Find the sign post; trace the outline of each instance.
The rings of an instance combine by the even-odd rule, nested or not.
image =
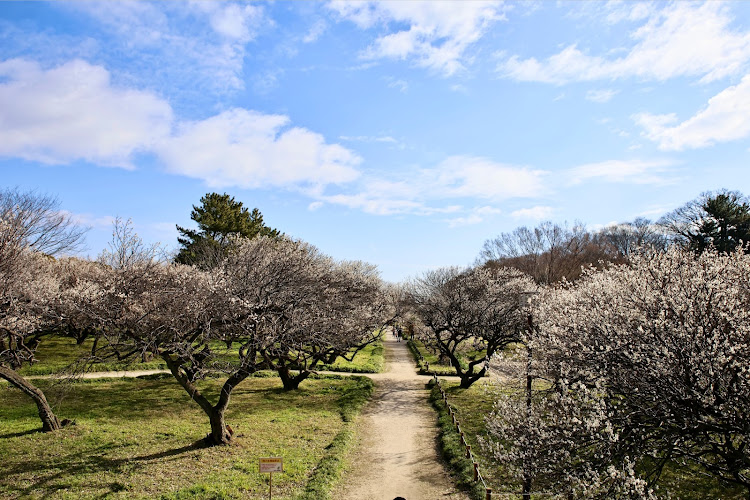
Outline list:
[[[270,457],[266,458],[259,458],[259,473],[269,473],[269,500],[273,499],[272,498],[272,474],[275,472],[283,472],[283,459],[280,457]]]

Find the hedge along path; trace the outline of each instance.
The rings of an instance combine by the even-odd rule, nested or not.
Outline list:
[[[364,409],[359,422],[359,444],[350,457],[351,466],[333,493],[334,500],[391,500],[399,496],[409,500],[468,500],[466,494],[458,491],[440,458],[438,443],[438,431],[435,414],[428,401],[429,393],[425,386],[430,377],[416,375],[413,358],[404,341],[399,343],[389,334],[384,334],[386,372],[369,376],[376,382],[376,389],[372,399]]]

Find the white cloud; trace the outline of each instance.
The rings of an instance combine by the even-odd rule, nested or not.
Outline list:
[[[644,129],[644,135],[649,139],[658,143],[660,149],[679,151],[710,146],[719,142],[726,142],[750,137],[750,75],[746,75],[739,84],[728,88],[711,98],[705,108],[684,122],[679,123],[676,114],[656,115],[645,113],[634,115],[632,119]]]
[[[664,184],[670,182],[666,175],[673,164],[671,161],[658,160],[652,161],[632,160],[628,161],[618,160],[612,160],[596,163],[586,164],[570,169],[566,174],[570,185],[576,185],[586,181],[598,179],[605,182],[616,183],[649,184]]]
[[[340,139],[345,141],[368,142],[380,142],[397,143],[396,139],[390,136],[340,136]]]
[[[607,0],[609,1],[591,2],[571,2],[569,11],[566,16],[577,21],[589,22],[593,19],[595,22],[602,23],[609,25],[615,25],[619,23],[640,21],[653,15],[658,9],[658,5],[654,2],[634,2],[630,0]]]
[[[500,64],[498,70],[503,76],[523,81],[537,81],[558,84],[580,81],[634,77],[650,80],[662,81],[679,76],[697,76],[706,82],[736,74],[744,68],[750,59],[750,33],[733,31],[730,27],[732,20],[729,5],[721,2],[707,2],[700,4],[689,2],[675,2],[660,10],[645,9],[641,11],[631,10],[632,16],[627,20],[645,20],[630,36],[635,43],[623,57],[613,59],[603,56],[591,55],[574,44],[541,61],[533,57],[524,59],[516,55],[510,57]],[[618,20],[610,18],[611,23]]]
[[[401,1],[360,2],[333,1],[328,6],[340,16],[353,22],[363,29],[368,29],[378,24],[391,23],[400,27],[404,25],[408,27],[378,37],[361,55],[366,59],[393,59],[413,61],[416,65],[430,69],[446,75],[451,75],[464,68],[467,49],[479,40],[494,22],[505,19],[502,2],[473,1],[453,2],[416,1],[405,2]]]
[[[337,144],[327,144],[321,135],[300,127],[289,128],[290,118],[280,115],[267,115],[243,109],[232,109],[201,121],[181,124],[177,133],[157,146],[155,150],[170,171],[203,180],[211,187],[237,186],[245,188],[255,188],[272,186],[295,187],[350,182],[360,175],[355,167],[362,161],[355,153]]]
[[[304,43],[311,43],[316,41],[327,29],[327,25],[325,21],[319,19],[312,25],[306,35],[302,39]]]
[[[651,219],[657,219],[661,216],[670,211],[675,209],[676,207],[672,205],[653,205],[647,209],[640,212],[635,217],[643,217]]]
[[[76,224],[94,229],[112,229],[115,221],[115,216],[98,216],[88,213],[74,213],[63,210],[61,212],[69,216]]]
[[[76,60],[48,70],[42,69],[37,62],[14,59],[0,63],[0,156],[13,157],[50,164],[65,164],[82,159],[99,165],[132,168],[131,158],[137,153],[155,153],[170,172],[200,179],[210,186],[220,187],[233,186],[263,188],[271,186],[307,190],[327,185],[351,182],[361,175],[356,167],[361,161],[360,156],[340,145],[327,143],[322,135],[301,127],[293,127],[288,116],[272,115],[236,108],[199,121],[175,123],[170,104],[151,93],[112,86],[107,69]],[[379,141],[394,143],[396,139],[380,136]]]
[[[546,206],[536,206],[517,210],[511,212],[511,216],[517,218],[537,220],[541,220],[550,219],[553,215],[555,211],[552,207]]]
[[[394,88],[398,90],[403,93],[407,93],[409,86],[408,82],[402,79],[395,79],[391,77],[387,77],[386,79],[389,88]]]
[[[178,82],[183,85],[209,87],[220,90],[235,90],[244,88],[243,71],[247,43],[254,39],[259,28],[272,22],[265,18],[263,6],[231,2],[216,2],[196,1],[187,3],[179,2],[70,2],[67,6],[86,13],[95,19],[115,35],[123,39],[129,48],[135,48],[141,56],[133,62],[139,64],[141,59],[152,62],[143,68],[152,78],[165,77],[172,88]],[[152,74],[153,64],[158,61],[160,74]]]
[[[606,19],[609,24],[616,24],[625,21],[637,21],[646,19],[652,15],[655,9],[655,5],[647,2],[628,2],[630,1],[614,2],[610,1],[604,5],[607,10]]]
[[[363,176],[356,185],[349,190],[355,194],[317,194],[320,201],[359,209],[369,213],[382,215],[403,214],[424,215],[447,214],[469,214],[449,220],[455,225],[470,223],[500,211],[497,207],[489,206],[467,209],[460,203],[484,200],[495,203],[514,198],[526,198],[540,196],[546,191],[542,181],[547,172],[526,167],[501,164],[485,158],[466,156],[452,156],[432,168],[413,169],[401,172],[397,179],[386,179]]]
[[[383,143],[398,144],[398,141],[394,138],[390,136],[340,136],[339,139],[343,141],[352,142],[375,143]]]
[[[148,228],[153,231],[165,235],[163,236],[167,237],[162,239],[176,239],[178,233],[175,222],[153,222],[155,223],[148,224]]]
[[[466,217],[460,217],[446,220],[450,228],[462,227],[470,225],[475,225],[480,223],[484,220],[482,217],[476,214],[471,214]]]
[[[352,194],[345,194],[325,195],[321,196],[321,202],[348,207],[349,208],[361,210],[366,213],[378,215],[389,215],[409,213],[409,214],[426,215],[435,213],[435,210],[430,210],[421,203],[417,201],[407,199],[399,198],[390,193],[383,193],[370,190]]]
[[[172,109],[166,101],[149,92],[113,87],[108,70],[77,59],[51,69],[42,69],[38,63],[19,59],[0,61],[0,154],[50,164],[62,164],[81,159],[103,165],[132,168],[131,157],[135,152],[148,150],[157,142],[169,134],[172,120]]]
[[[619,91],[608,89],[606,90],[592,90],[587,92],[586,97],[587,100],[598,103],[605,103],[610,101]]]
[[[255,30],[261,19],[263,14],[263,8],[249,4],[241,4],[197,1],[190,3],[197,11],[208,15],[210,24],[216,33],[228,40],[235,41],[241,43],[246,43],[254,38],[255,34]]]
[[[539,195],[543,190],[542,179],[546,172],[529,168],[498,163],[485,158],[468,156],[454,156],[448,158],[435,168],[423,172],[424,179],[422,180],[431,192],[442,198],[468,197],[500,200],[517,197],[531,197]]]
[[[461,227],[471,225],[475,225],[485,221],[488,217],[502,213],[502,210],[495,207],[487,206],[483,206],[481,207],[476,207],[471,210],[467,216],[463,217],[458,217],[446,220],[450,228]]]

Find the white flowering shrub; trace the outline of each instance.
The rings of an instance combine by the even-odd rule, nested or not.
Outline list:
[[[493,411],[487,418],[488,439],[480,439],[481,444],[510,475],[518,478],[517,490],[521,490],[522,479],[529,475],[531,491],[555,495],[566,495],[578,498],[652,498],[653,494],[646,481],[635,473],[632,461],[627,456],[617,461],[611,453],[619,438],[608,417],[607,406],[597,389],[578,386],[535,392],[529,408],[523,391],[504,392],[495,403]]]
[[[535,358],[534,375],[547,380],[548,389],[535,393],[530,418],[523,397],[500,401],[488,423],[496,456],[522,465],[524,452],[533,454],[528,463],[539,483],[583,496],[649,496],[666,464],[675,462],[700,466],[706,473],[750,489],[750,412],[750,289],[750,258],[739,252],[728,255],[707,251],[699,256],[673,248],[664,253],[646,253],[634,256],[630,265],[615,266],[603,271],[590,271],[576,284],[547,290],[540,296],[534,312],[535,326],[530,341]]]

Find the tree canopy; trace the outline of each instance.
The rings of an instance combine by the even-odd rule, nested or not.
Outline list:
[[[66,287],[55,275],[50,256],[75,251],[81,247],[85,229],[75,223],[71,216],[59,210],[59,204],[56,198],[31,192],[0,190],[0,378],[7,380],[35,401],[45,431],[60,429],[61,423],[54,413],[43,392],[18,373],[22,365],[34,363],[37,348],[42,338],[56,330],[59,324],[59,316],[51,306],[58,302]]]
[[[513,268],[497,267],[478,267],[464,270],[453,267],[429,271],[409,284],[407,300],[418,322],[416,326],[418,337],[427,345],[449,359],[461,381],[461,388],[468,388],[487,373],[490,358],[509,344],[520,340],[519,333],[525,318],[520,307],[519,297],[526,292],[533,291],[537,288],[529,276]],[[478,352],[463,367],[458,354],[468,346]]]
[[[197,265],[201,267],[211,267],[224,257],[233,237],[241,237],[250,239],[260,236],[277,237],[280,232],[265,225],[261,212],[256,208],[249,210],[227,193],[221,194],[215,193],[208,193],[200,199],[200,205],[194,205],[191,214],[191,219],[197,223],[198,229],[189,229],[177,225],[177,229],[180,234],[178,241],[181,246],[175,258],[175,262],[182,264]]]
[[[700,254],[674,246],[666,251],[636,254],[628,264],[588,271],[576,283],[543,289],[534,307],[535,327],[532,340],[535,377],[547,380],[536,388],[531,407],[520,390],[502,395],[487,423],[495,459],[519,470],[531,467],[536,487],[566,494],[576,498],[646,498],[657,495],[653,490],[669,463],[676,463],[750,490],[748,431],[750,420],[746,409],[750,400],[748,332],[749,321],[747,283],[750,278],[750,257],[739,251],[727,254],[711,248]]]
[[[503,233],[492,239],[486,241],[476,263],[492,267],[497,266],[512,267],[530,275],[538,284],[551,284],[564,280],[575,280],[581,275],[582,267],[615,260],[619,260],[620,256],[617,250],[597,234],[587,231],[582,223],[577,223],[572,227],[543,220],[536,228],[520,227],[511,232]]]
[[[748,198],[738,191],[731,191],[724,190],[717,192],[705,192],[698,197],[666,215],[660,220],[660,224],[670,233],[675,241],[682,246],[699,253],[704,251],[711,246],[721,253],[733,252],[739,245],[750,243],[750,204]]]

